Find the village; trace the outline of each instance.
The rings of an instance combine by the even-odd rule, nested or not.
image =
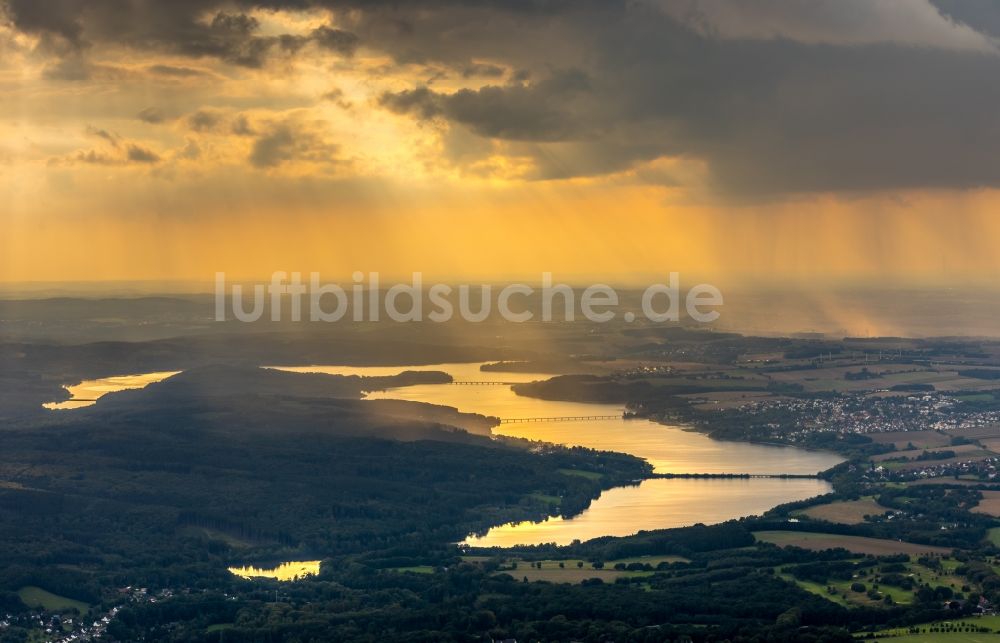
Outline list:
[[[23,590],[25,602],[31,609],[25,612],[16,614],[6,613],[0,621],[0,640],[4,640],[4,632],[13,629],[28,631],[28,642],[67,643],[101,640],[110,624],[124,607],[131,605],[150,604],[171,598],[175,593],[167,588],[154,593],[146,588],[129,586],[118,589],[110,607],[97,606],[91,607],[84,603],[69,599],[34,588]]]

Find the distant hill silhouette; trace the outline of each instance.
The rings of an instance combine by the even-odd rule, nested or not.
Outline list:
[[[265,432],[287,434],[315,434],[375,437],[399,440],[481,441],[497,422],[480,415],[459,412],[453,408],[408,401],[358,399],[363,392],[407,385],[451,382],[451,377],[445,373],[408,371],[395,376],[368,377],[299,373],[243,366],[213,365],[192,369],[141,389],[123,391],[102,397],[94,406],[51,414],[41,424],[70,425],[85,423],[106,426],[155,426],[233,432]]]

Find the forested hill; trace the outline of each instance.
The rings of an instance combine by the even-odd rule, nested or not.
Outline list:
[[[489,361],[495,359],[531,357],[533,353],[497,344],[495,333],[479,330],[481,337],[469,338],[469,344],[456,345],[443,329],[411,328],[404,324],[377,326],[362,333],[352,326],[323,327],[323,332],[284,331],[263,332],[239,325],[216,324],[212,333],[143,341],[104,341],[85,343],[66,343],[58,332],[50,339],[15,340],[17,333],[10,333],[11,325],[31,327],[49,325],[31,320],[13,321],[0,315],[0,341],[0,419],[41,415],[41,404],[59,399],[64,384],[117,375],[188,370],[218,364],[241,365],[312,364],[387,365]],[[0,313],[7,309],[0,301]],[[74,326],[77,322],[71,321],[63,325]]]
[[[559,511],[568,515],[581,511],[601,490],[647,476],[649,465],[631,456],[525,444],[468,433],[440,420],[469,420],[455,411],[427,405],[288,395],[287,391],[238,393],[220,385],[221,369],[209,369],[118,395],[85,409],[45,414],[50,419],[4,428],[0,465],[0,532],[5,533],[5,548],[0,554],[0,577],[30,578],[57,564],[86,570],[79,578],[96,582],[106,574],[137,582],[155,578],[188,586],[196,577],[224,575],[227,564],[407,548],[431,550],[498,523],[547,516],[555,510],[545,498],[560,497]],[[407,417],[412,407],[428,416],[421,422]],[[266,373],[261,377],[286,379],[299,375]]]
[[[452,408],[414,402],[394,401],[365,401],[358,399],[363,392],[407,385],[450,382],[452,377],[442,372],[408,372],[386,377],[361,377],[287,372],[250,366],[215,365],[192,369],[141,389],[119,392],[102,398],[93,406],[47,414],[41,418],[24,420],[14,425],[34,429],[40,422],[49,425],[78,425],[83,422],[117,425],[139,423],[148,426],[174,426],[184,424],[226,432],[271,431],[281,434],[312,433],[377,437],[405,440],[432,439],[447,441],[469,441],[468,433],[488,436],[496,420],[479,415],[459,412]]]
[[[237,394],[278,394],[310,397],[359,398],[363,392],[410,385],[447,383],[452,381],[451,375],[438,371],[422,370],[402,371],[396,375],[376,377],[347,376],[318,373],[300,373],[243,365],[221,364],[211,364],[186,370],[163,381],[132,392],[107,398],[103,402],[108,403],[115,399],[125,399],[144,396],[162,399]]]

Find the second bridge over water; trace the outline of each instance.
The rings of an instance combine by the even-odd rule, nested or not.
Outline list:
[[[499,420],[500,424],[529,423],[552,422],[585,421],[593,421],[623,419],[627,417],[623,414],[616,415],[594,415],[572,416],[536,417],[508,418],[502,418]]]

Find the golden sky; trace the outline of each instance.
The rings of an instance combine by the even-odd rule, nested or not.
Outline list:
[[[994,89],[1000,58],[987,15],[959,15],[950,2],[841,2],[841,10],[773,0],[750,12],[738,2],[662,0],[625,3],[416,3],[409,5],[339,2],[132,2],[64,0],[42,11],[28,0],[6,0],[0,25],[0,281],[209,280],[219,270],[237,278],[261,278],[276,270],[318,271],[342,281],[356,270],[454,280],[528,278],[547,270],[565,278],[640,283],[672,271],[721,280],[943,283],[993,282],[1000,274],[1000,165],[993,158],[1000,135],[1000,90]],[[863,28],[850,18],[866,11]]]

